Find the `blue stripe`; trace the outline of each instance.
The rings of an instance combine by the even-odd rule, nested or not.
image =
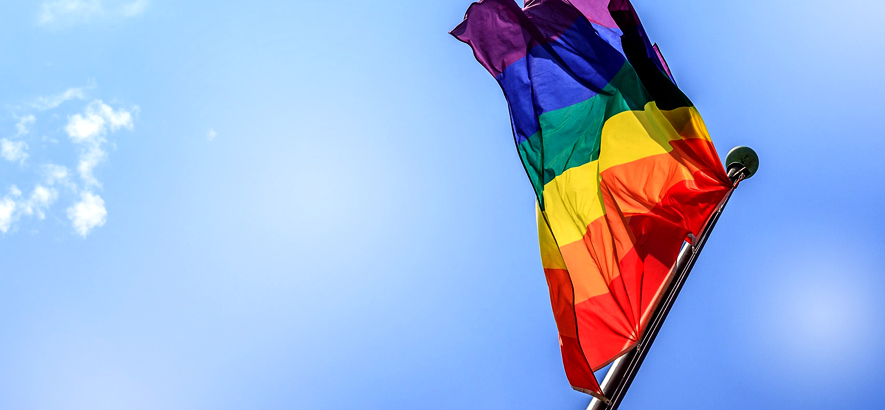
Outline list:
[[[503,90],[508,102],[517,144],[523,141],[540,130],[538,118],[541,114],[570,106],[587,100],[600,93],[623,66],[625,58],[614,44],[620,45],[620,38],[617,32],[600,26],[598,32],[593,24],[581,18],[557,39],[546,44],[533,47],[526,56],[510,65],[496,78]]]
[[[591,24],[597,31],[599,36],[617,50],[620,54],[625,55],[623,51],[621,36],[624,34],[620,29],[607,27],[591,22]]]

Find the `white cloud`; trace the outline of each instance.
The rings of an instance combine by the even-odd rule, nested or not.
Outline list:
[[[37,97],[31,104],[34,108],[43,111],[55,108],[69,100],[76,99],[83,99],[86,97],[84,88],[70,88],[61,93],[46,97]]]
[[[96,192],[101,186],[94,174],[94,169],[108,157],[107,145],[113,146],[112,134],[124,129],[132,130],[139,108],[135,106],[124,108],[114,107],[99,100],[93,100],[79,111],[55,110],[67,101],[87,98],[83,88],[70,88],[60,94],[34,99],[14,109],[25,111],[13,114],[16,120],[14,134],[8,138],[0,138],[0,158],[13,162],[31,160],[29,149],[40,149],[48,141],[57,142],[51,129],[42,138],[43,143],[31,146],[26,141],[41,141],[40,136],[32,136],[38,115],[44,122],[42,111],[50,111],[46,117],[49,125],[56,120],[64,121],[61,128],[52,127],[58,132],[63,132],[77,148],[78,155],[75,167],[46,162],[25,169],[35,173],[38,181],[27,193],[17,185],[10,185],[7,194],[0,193],[0,235],[15,230],[20,221],[29,218],[42,220],[58,202],[65,201],[67,216],[75,233],[85,238],[95,229],[105,225],[107,218],[107,211],[104,200]],[[111,2],[78,0],[74,1],[58,1],[44,4],[59,7],[64,4],[76,9],[85,5],[96,4],[105,6]],[[124,5],[130,6],[127,14],[136,14],[143,11],[148,2],[142,0],[134,1],[129,0]]]
[[[67,209],[67,215],[77,233],[85,238],[92,229],[103,226],[106,221],[107,213],[103,199],[99,196],[87,191],[81,192],[81,200]]]
[[[7,233],[14,220],[14,214],[16,207],[16,203],[12,200],[8,198],[3,198],[0,202],[0,232]]]
[[[37,19],[39,25],[48,26],[69,26],[82,23],[88,23],[95,20],[109,18],[127,18],[136,16],[144,12],[149,4],[149,0],[120,1],[108,0],[47,0],[42,3]]]
[[[23,162],[28,156],[27,152],[28,146],[24,141],[20,141],[14,142],[4,138],[0,140],[0,156],[10,162],[17,162],[15,161]]]
[[[93,172],[94,168],[107,157],[107,154],[97,143],[86,148],[81,154],[77,169],[86,186],[102,186],[96,179]]]
[[[108,156],[102,146],[106,141],[105,136],[108,131],[116,131],[122,128],[133,129],[133,119],[132,112],[123,109],[115,110],[101,101],[97,100],[89,104],[82,114],[76,114],[70,116],[65,130],[72,141],[83,146],[77,168],[78,172],[87,186],[100,186],[93,173],[94,168]]]
[[[111,131],[115,131],[121,128],[126,128],[131,130],[133,128],[132,113],[122,109],[115,111],[109,106],[103,103],[99,99],[88,106],[86,112],[88,113],[93,109],[97,111],[108,121]]]
[[[95,100],[87,106],[83,114],[76,114],[70,117],[68,124],[65,129],[71,139],[76,143],[82,143],[102,137],[106,134],[107,130],[116,131],[121,128],[133,129],[133,124],[132,113],[123,109],[118,110],[114,110],[100,100]]]
[[[48,188],[38,184],[33,191],[27,201],[20,204],[21,212],[26,215],[35,215],[41,220],[45,218],[45,211],[54,203],[58,196],[57,191],[51,188]]]
[[[57,183],[61,185],[66,186],[75,190],[76,188],[68,179],[70,174],[67,168],[63,166],[49,163],[43,166],[43,172],[45,179],[47,185],[52,186]]]
[[[21,136],[29,133],[29,127],[35,123],[36,119],[34,115],[28,115],[21,118],[17,124],[16,123],[17,136]]]
[[[91,115],[87,114],[85,117],[80,114],[76,114],[69,118],[69,121],[65,129],[71,139],[76,143],[82,143],[100,136],[104,134],[106,121],[103,117],[96,115]]]
[[[7,233],[16,222],[20,219],[22,215],[29,216],[35,216],[39,219],[45,219],[45,213],[58,198],[58,194],[55,189],[46,187],[38,184],[27,198],[22,198],[22,192],[15,184],[10,187],[9,194],[0,200],[0,232]]]
[[[214,129],[209,129],[209,130],[206,134],[206,136],[209,141],[213,141],[217,136],[216,130],[215,132]]]

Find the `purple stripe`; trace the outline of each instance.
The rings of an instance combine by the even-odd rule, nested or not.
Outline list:
[[[548,43],[557,39],[581,18],[581,14],[572,6],[560,0],[541,0],[534,2],[527,8],[521,9],[511,0],[482,0],[469,7],[463,22],[449,33],[471,46],[478,61],[495,77],[499,76],[505,68],[525,57],[529,50],[539,45]]]
[[[578,9],[588,20],[599,25],[612,29],[617,29],[618,27],[616,23],[612,18],[608,8],[609,2],[608,0],[568,0],[568,2]]]
[[[524,12],[511,0],[482,0],[478,3],[474,3],[468,8],[464,21],[449,33],[461,41],[470,45],[477,60],[494,76],[500,75],[506,67],[525,57],[531,41],[531,35],[520,25],[520,19],[525,17]]]

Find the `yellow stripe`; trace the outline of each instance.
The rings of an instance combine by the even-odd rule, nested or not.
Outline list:
[[[694,107],[685,107],[667,111],[660,111],[654,102],[649,102],[642,111],[628,111],[617,114],[605,122],[601,135],[600,155],[598,160],[565,171],[544,186],[543,197],[548,221],[556,242],[562,246],[582,239],[590,222],[606,214],[599,185],[600,173],[610,168],[655,155],[667,153],[673,150],[670,141],[693,138],[710,139],[700,115]]]
[[[695,107],[684,107],[672,110],[660,111],[667,119],[671,123],[673,127],[683,139],[700,138],[712,142],[704,122],[700,114]]]
[[[536,210],[538,229],[539,240],[542,265],[545,269],[567,269],[559,249],[540,207],[536,201]]]
[[[681,138],[672,125],[656,106],[654,102],[647,104],[644,111],[628,111],[620,113],[612,117],[604,124],[601,136],[600,152],[599,159],[601,172],[611,167],[627,163],[650,156],[669,152],[673,149],[669,142]]]
[[[593,161],[584,165],[567,170],[545,185],[543,193],[545,208],[550,227],[558,245],[561,246],[581,239],[590,223],[604,214],[602,198],[599,188],[599,174],[598,169],[599,161]]]

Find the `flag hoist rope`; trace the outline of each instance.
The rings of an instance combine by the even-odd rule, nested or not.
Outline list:
[[[732,194],[741,181],[752,176],[758,168],[758,158],[755,152],[747,147],[736,147],[729,152],[726,160],[728,175],[733,185],[715,212],[710,218],[694,244],[687,244],[683,247],[673,268],[673,274],[663,296],[650,321],[643,336],[633,349],[614,361],[600,386],[607,399],[594,398],[586,410],[616,410],[621,402],[636,375],[693,267],[709,236],[719,219]]]

